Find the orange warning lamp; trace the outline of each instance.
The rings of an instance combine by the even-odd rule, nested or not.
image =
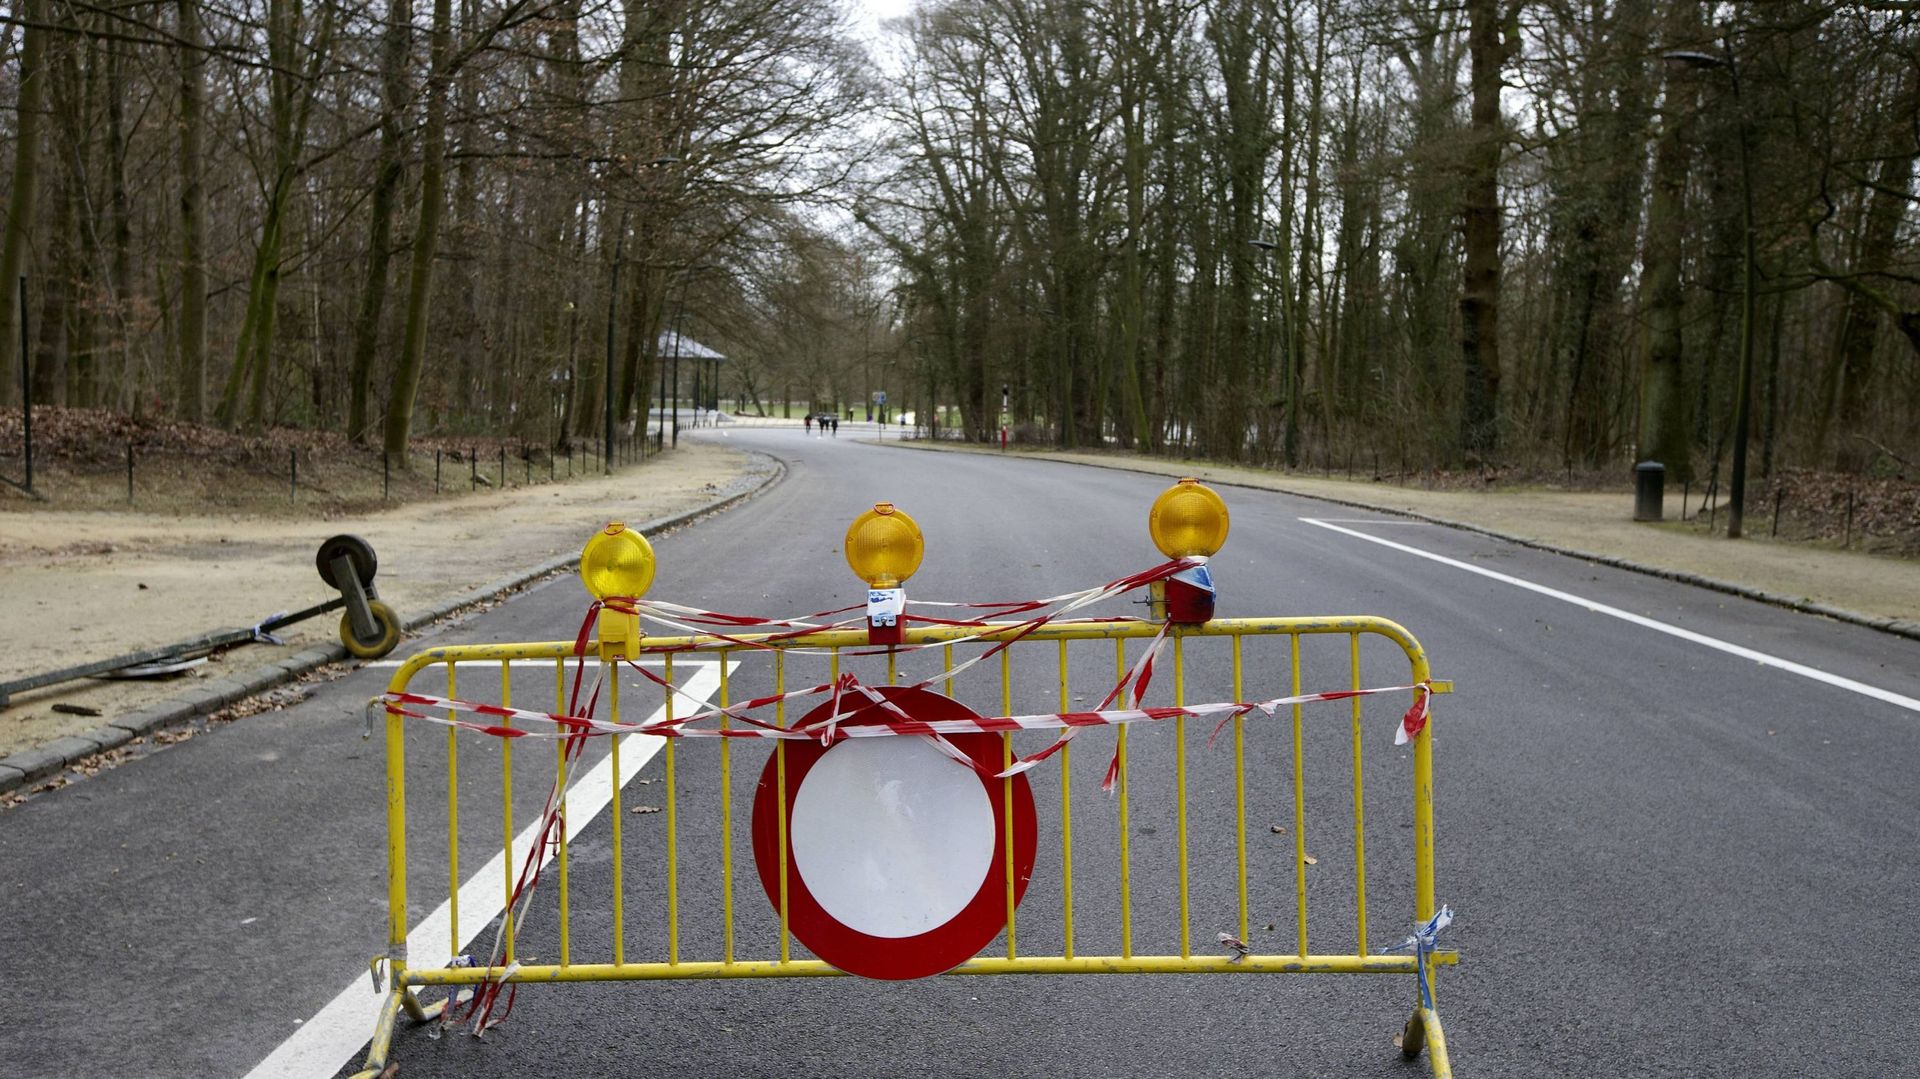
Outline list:
[[[1161,493],[1152,505],[1149,518],[1149,531],[1158,549],[1169,558],[1212,556],[1223,546],[1229,531],[1229,513],[1224,502],[1216,492],[1191,477],[1185,477]]]
[[[919,567],[924,553],[924,538],[913,518],[884,501],[858,516],[849,527],[844,540],[845,555],[850,568],[869,585],[868,604],[869,642],[877,644],[899,644],[903,634],[904,592],[901,586]]]
[[[1149,515],[1149,531],[1158,549],[1169,558],[1206,559],[1217,553],[1226,540],[1229,529],[1229,515],[1224,501],[1211,489],[1188,476],[1162,492],[1155,501]],[[1173,576],[1150,585],[1154,615],[1179,624],[1198,624],[1211,620],[1215,607],[1216,591],[1209,566],[1202,564],[1188,567]]]
[[[654,553],[646,538],[619,522],[611,522],[588,541],[582,552],[579,571],[584,586],[598,601],[636,600],[645,594],[654,579],[656,565]],[[603,606],[599,614],[598,632],[603,656],[616,652],[628,658],[637,658],[641,634],[636,613]]]
[[[897,588],[919,568],[924,552],[924,539],[915,521],[890,503],[882,502],[857,517],[850,526],[845,537],[845,555],[850,568],[873,588]]]

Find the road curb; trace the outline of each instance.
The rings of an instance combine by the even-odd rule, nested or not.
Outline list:
[[[1353,499],[1347,499],[1280,486],[1266,486],[1211,476],[1207,482],[1229,487],[1272,492],[1405,518],[1477,534],[1531,548],[1766,603],[1801,613],[1811,614],[1920,641],[1920,621],[1868,615],[1808,599],[1776,593],[1681,570],[1645,564],[1628,559],[1569,548],[1469,523]],[[1152,475],[1167,475],[1160,470],[1133,466],[1125,463],[1064,460],[1041,453],[1023,452],[1018,458]],[[998,457],[1000,451],[899,442],[896,446],[938,452],[961,452]],[[1225,467],[1197,461],[1188,463],[1200,468]]]
[[[95,754],[115,749],[159,729],[214,713],[233,703],[294,680],[314,670],[350,658],[343,644],[326,643],[199,685],[177,697],[104,721],[102,726],[75,736],[67,736],[0,758],[0,794],[33,784]],[[509,574],[403,620],[403,629],[410,633],[577,564],[578,553],[553,558],[528,569]],[[647,537],[662,534],[731,508],[772,488],[788,474],[784,463],[769,455],[749,451],[749,456],[772,466],[758,485],[683,512],[646,522],[635,529]]]

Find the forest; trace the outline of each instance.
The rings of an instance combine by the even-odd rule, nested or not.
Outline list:
[[[1904,477],[1920,453],[1920,8],[1901,2],[1567,0],[923,0],[882,24],[838,0],[10,0],[0,27],[0,210],[0,404],[89,408],[227,427],[324,429],[403,460],[413,438],[475,432],[559,445],[628,432],[665,398],[750,414],[860,407],[882,391],[904,419],[939,437],[1171,453],[1286,468],[1523,470],[1624,476],[1642,458],[1698,483],[1750,452],[1757,476],[1788,467]],[[661,352],[675,330],[727,357],[700,388]]]

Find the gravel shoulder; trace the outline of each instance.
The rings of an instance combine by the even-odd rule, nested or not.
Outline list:
[[[255,625],[275,614],[333,598],[313,565],[317,545],[334,533],[356,533],[370,542],[379,560],[377,590],[403,619],[579,548],[593,530],[614,519],[636,524],[686,512],[759,486],[772,463],[710,443],[690,439],[671,452],[605,476],[511,488],[473,497],[418,502],[379,512],[302,520],[268,517],[45,509],[0,514],[0,588],[8,617],[0,620],[0,681],[190,638],[215,630]],[[18,695],[0,716],[0,757],[84,732],[106,721],[309,646],[337,641],[338,615],[322,615],[283,630],[286,648],[249,644],[226,652],[187,677],[148,681],[85,680]],[[55,704],[95,711],[98,715],[56,713]]]

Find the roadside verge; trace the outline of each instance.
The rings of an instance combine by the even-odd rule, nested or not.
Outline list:
[[[1212,484],[1268,491],[1387,514],[1482,535],[1495,539],[1920,640],[1920,568],[1903,560],[1801,544],[1770,543],[1759,539],[1733,541],[1695,534],[1681,526],[1637,523],[1630,520],[1631,492],[1605,493],[1509,490],[1493,492],[1429,491],[1196,462],[1117,457],[1101,454],[1022,450],[1009,456],[1147,474],[1195,477]],[[1001,455],[992,448],[904,441],[892,445],[929,451]]]
[[[266,663],[198,685],[183,694],[117,716],[98,727],[0,757],[0,795],[38,783],[92,757],[116,749],[180,723],[211,715],[246,699],[288,683],[328,665],[349,659],[345,648],[337,642],[315,644]],[[410,634],[578,564],[577,550],[512,572],[443,601],[434,602],[403,619],[404,630]],[[636,526],[641,534],[653,537],[729,509],[770,489],[786,476],[786,466],[775,458],[753,452],[750,456],[765,470],[758,483],[748,488]]]

